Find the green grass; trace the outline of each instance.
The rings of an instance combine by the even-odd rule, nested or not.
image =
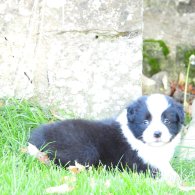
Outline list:
[[[47,166],[39,162],[39,161],[32,157],[22,153],[20,149],[28,144],[27,143],[30,130],[38,126],[39,124],[57,120],[52,115],[48,109],[42,109],[34,103],[10,99],[8,100],[0,101],[0,131],[1,135],[0,144],[0,194],[5,195],[40,195],[44,194],[46,188],[63,184],[62,179],[65,176],[71,176],[71,173],[63,168],[57,167],[54,165]],[[149,195],[154,194],[158,195],[171,194],[187,194],[186,192],[181,192],[179,189],[170,187],[164,183],[155,181],[148,176],[140,175],[133,173],[121,172],[117,170],[106,171],[101,166],[98,170],[93,168],[91,170],[82,172],[76,175],[76,182],[72,183],[74,189],[66,194],[85,195],[98,195],[102,194],[109,195],[123,195],[130,194],[135,195],[140,194]],[[173,161],[173,166],[185,181],[188,185],[195,185],[195,162],[176,160]],[[189,192],[188,194],[194,194],[195,192]],[[105,184],[109,181],[109,185]],[[64,117],[69,117],[68,115]]]

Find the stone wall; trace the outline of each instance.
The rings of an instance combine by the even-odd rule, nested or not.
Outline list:
[[[82,117],[96,117],[101,118],[115,115],[129,101],[141,95],[142,48],[142,0],[131,1],[127,0],[122,1],[114,0],[109,1],[99,0],[96,1],[92,0],[31,0],[21,1],[1,0],[0,5],[0,91],[0,97],[36,98],[43,106],[54,105],[60,109],[70,110]]]
[[[159,39],[163,40],[167,43],[170,48],[171,54],[174,59],[176,59],[177,47],[195,47],[195,35],[194,37],[195,31],[195,0],[144,0],[144,31],[143,33],[144,39]]]

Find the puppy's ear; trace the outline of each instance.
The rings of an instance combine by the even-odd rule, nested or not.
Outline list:
[[[183,124],[184,122],[185,115],[183,105],[179,104],[181,103],[174,102],[174,106],[177,112],[179,119],[180,123]]]
[[[137,104],[138,103],[134,102],[128,106],[127,109],[127,118],[129,122],[132,122],[135,118]]]
[[[134,121],[136,115],[138,111],[141,107],[145,106],[146,98],[147,100],[148,96],[143,96],[141,97],[135,101],[132,102],[127,108],[127,118],[129,122],[130,122]]]

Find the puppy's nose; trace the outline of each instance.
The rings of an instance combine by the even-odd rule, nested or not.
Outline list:
[[[155,131],[154,134],[155,139],[156,138],[160,138],[162,134],[162,132],[160,131]]]

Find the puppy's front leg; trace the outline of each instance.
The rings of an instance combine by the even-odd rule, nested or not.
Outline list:
[[[164,166],[160,168],[161,176],[162,180],[163,180],[169,185],[173,186],[177,186],[182,184],[182,181],[180,177],[168,162],[165,166],[165,163]]]

